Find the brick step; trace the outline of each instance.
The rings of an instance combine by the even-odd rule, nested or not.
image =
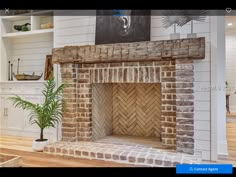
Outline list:
[[[186,164],[201,163],[201,159],[198,156],[179,153],[171,152],[166,151],[161,149],[150,148],[134,145],[123,145],[102,143],[90,142],[58,142],[47,145],[44,149],[45,154],[46,153],[64,156],[68,156],[77,158],[94,159],[98,160],[111,161],[121,163],[130,164],[139,166],[160,167],[173,167],[177,164],[184,163]]]

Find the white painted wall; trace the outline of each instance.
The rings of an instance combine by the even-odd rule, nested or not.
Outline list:
[[[212,131],[211,133],[212,159],[214,160],[218,159],[216,155],[221,156],[225,156],[224,157],[228,155],[227,149],[226,130],[226,105],[225,107],[226,100],[225,93],[226,95],[225,88],[225,17],[221,16],[217,17],[211,17],[212,21],[211,26],[211,54],[212,58],[211,67],[211,85],[212,89],[211,94],[211,127]]]
[[[54,45],[55,43],[54,47],[62,47],[68,45],[89,45],[87,44],[93,45],[95,42],[95,33],[96,17],[94,16],[56,16],[54,20],[55,28]]]
[[[228,90],[229,95],[230,93],[230,100],[229,98],[230,104],[230,111],[232,112],[236,112],[236,93],[235,95],[236,89],[236,28],[231,28],[233,29],[227,29],[226,32],[226,82],[227,80],[229,85]]]
[[[194,31],[198,37],[206,37],[206,55],[204,60],[194,61],[194,71],[195,79],[194,83],[195,95],[195,114],[194,119],[195,121],[194,126],[195,150],[196,152],[201,151],[204,159],[209,160],[211,155],[210,150],[211,152],[211,111],[211,93],[209,88],[211,79],[211,60],[212,62],[210,45],[211,37],[211,18],[208,17],[205,22],[194,22]],[[57,16],[53,18],[55,23],[54,43],[54,47],[62,47],[68,45],[91,45],[95,44],[95,31],[96,17],[93,16],[89,17],[84,16],[80,17],[72,16]],[[173,27],[166,29],[162,28],[161,16],[152,16],[151,21],[151,41],[160,40],[166,40],[171,38],[169,34],[173,32]],[[182,27],[177,27],[177,32],[181,33],[181,38],[186,38],[187,34],[190,33],[190,23]]]

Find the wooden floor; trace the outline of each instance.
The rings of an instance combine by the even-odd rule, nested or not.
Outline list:
[[[231,112],[230,114],[226,114],[227,118],[229,117],[230,118],[236,118],[236,112]]]
[[[229,114],[227,114],[227,119],[231,121],[227,121],[227,135],[228,151],[229,155],[228,158],[236,161],[236,113],[232,113],[232,112]]]
[[[0,136],[0,148],[12,149],[17,150],[29,152],[33,152],[32,148],[30,147],[32,147],[32,143],[33,139],[31,138],[24,137],[8,136]]]
[[[231,111],[231,113],[226,115],[228,120],[230,119],[230,121],[227,121],[227,136],[228,150],[229,156],[228,156],[229,158],[235,160],[236,162],[236,113],[232,113]]]
[[[21,156],[22,158],[22,167],[132,167],[132,165],[123,164],[119,163],[103,161],[93,160],[81,159],[69,157],[66,157],[51,155],[40,152],[32,152],[22,151],[11,149],[0,148],[0,153],[3,153],[13,155]]]
[[[32,145],[32,140],[31,138],[6,136],[0,136],[0,153],[3,153],[13,155],[17,155],[22,157],[22,166],[25,167],[129,167],[133,166],[131,165],[123,164],[119,163],[103,161],[93,160],[81,159],[58,156],[47,154],[40,152],[33,152],[31,147]]]
[[[131,165],[109,162],[94,160],[79,159],[57,156],[37,152],[33,152],[31,148],[32,142],[32,138],[27,138],[7,136],[0,136],[0,153],[4,153],[13,155],[17,155],[22,157],[22,166],[25,167],[120,167],[131,166]],[[236,122],[232,123],[227,122],[227,130],[228,152],[229,154],[227,160],[221,160],[216,163],[231,163],[236,167]],[[143,145],[155,145],[159,146],[159,142],[153,144],[153,142],[151,139],[143,140],[138,139],[134,139],[128,143],[141,143]],[[100,140],[106,142],[118,140],[118,144],[122,140],[122,141],[127,140],[126,142],[128,142],[129,138],[125,139],[120,139],[119,137],[110,137]]]
[[[236,162],[236,123],[227,123],[227,138],[228,148],[229,158],[235,160]]]

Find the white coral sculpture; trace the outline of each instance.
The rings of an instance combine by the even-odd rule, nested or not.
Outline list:
[[[180,14],[183,14],[183,11],[177,10],[166,10],[162,12],[163,17],[162,18],[163,27],[166,28],[170,27],[170,26],[174,25],[174,33],[176,33],[176,25],[180,26],[180,24],[183,24],[188,20],[187,17],[186,17]]]
[[[181,26],[181,27],[185,25],[186,24],[191,21],[191,33],[193,33],[193,21],[198,21],[202,22],[205,21],[206,16],[207,12],[206,10],[165,10],[167,11],[163,11],[162,14],[165,17],[162,17],[163,27],[166,28],[170,27],[170,26],[174,25],[174,33],[176,33],[176,25]]]
[[[184,9],[183,14],[186,18],[186,20],[179,23],[179,27],[180,25],[181,27],[185,25],[186,23],[191,22],[191,33],[193,33],[193,21],[195,21],[204,22],[206,18],[207,12],[207,10],[185,10]]]

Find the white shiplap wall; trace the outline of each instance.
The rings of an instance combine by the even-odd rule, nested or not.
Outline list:
[[[41,35],[38,35],[34,37],[16,38],[11,39],[10,41],[11,47],[10,51],[11,51],[9,56],[13,64],[13,70],[16,74],[17,68],[17,64],[18,58],[20,58],[20,62],[19,73],[32,74],[34,71],[37,75],[45,72],[44,71],[44,70],[46,55],[50,55],[52,53],[53,43],[53,34],[45,34]]]
[[[234,29],[228,29],[226,32],[226,82],[227,80],[229,84],[229,88],[228,91],[230,95],[230,111],[232,112],[236,112],[236,93],[235,95],[236,89],[236,28],[232,28]]]
[[[85,45],[89,44],[93,45],[95,42],[95,31],[96,17],[92,16],[56,16],[54,19],[55,27],[55,31],[54,42],[55,46],[53,47],[62,47],[68,45]]]
[[[206,56],[204,60],[194,61],[194,70],[195,80],[194,84],[195,94],[195,114],[194,118],[195,122],[194,124],[195,148],[196,151],[201,151],[204,159],[209,161],[210,157],[210,93],[209,89],[210,81],[210,60],[211,62],[210,53],[210,18],[207,18],[205,22],[194,22],[194,31],[198,37],[206,37]],[[66,45],[82,45],[95,44],[95,31],[96,17],[92,16],[88,17],[84,16],[79,17],[77,16],[58,16],[54,17],[55,27],[54,43],[54,47],[62,47]],[[173,28],[164,29],[162,26],[161,17],[157,16],[151,16],[151,41],[160,40],[166,40],[171,38],[169,34],[173,32]],[[188,24],[182,27],[177,27],[177,32],[181,33],[181,38],[186,38],[187,33],[190,33],[190,24]]]

